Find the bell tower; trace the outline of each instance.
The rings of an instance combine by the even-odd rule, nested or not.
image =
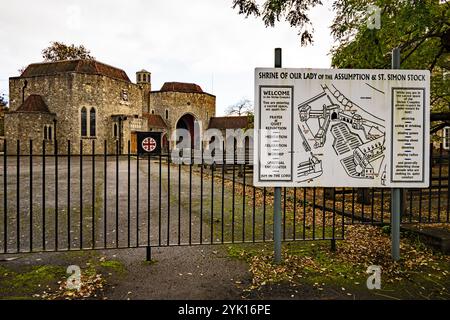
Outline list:
[[[151,73],[143,69],[143,70],[136,72],[136,81],[137,85],[141,88],[143,95],[142,93],[143,99],[143,111],[145,112],[149,112],[150,104],[151,79]]]
[[[149,91],[151,88],[151,73],[143,69],[143,70],[136,72],[136,83],[139,85],[144,85],[149,87]]]

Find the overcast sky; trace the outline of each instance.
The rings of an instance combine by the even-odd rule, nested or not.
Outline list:
[[[246,19],[231,8],[233,0],[120,0],[80,0],[76,1],[46,0],[24,0],[19,1],[2,1],[0,25],[0,93],[8,93],[8,77],[19,75],[17,69],[42,60],[41,52],[52,40],[85,45],[98,60],[125,70],[132,81],[135,81],[135,72],[144,68],[152,73],[152,90],[159,90],[165,81],[191,82],[199,84],[204,90],[217,96],[217,115],[223,115],[226,108],[243,98],[253,99],[253,75],[255,67],[273,67],[273,48],[283,47],[283,67],[301,67],[324,68],[330,67],[329,51],[333,42],[328,28],[334,15],[328,6],[315,8],[310,15],[315,24],[315,45],[307,48],[300,47],[297,31],[284,23],[275,28],[266,28],[260,19],[252,18]]]

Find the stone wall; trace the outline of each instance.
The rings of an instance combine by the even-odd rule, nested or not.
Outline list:
[[[17,140],[37,140],[36,148],[42,144],[44,122],[48,120],[42,115],[30,115],[29,112],[14,113],[20,106],[26,98],[33,94],[41,95],[50,112],[55,114],[56,124],[55,132],[60,153],[67,153],[69,142],[72,154],[79,154],[82,147],[83,153],[91,153],[94,142],[96,153],[103,153],[106,140],[108,153],[115,153],[117,140],[114,136],[114,125],[119,115],[122,120],[122,137],[120,144],[122,153],[126,154],[132,131],[148,131],[146,121],[142,120],[142,127],[136,126],[137,119],[142,119],[142,112],[146,111],[160,115],[165,121],[168,126],[168,134],[169,140],[179,120],[184,114],[191,114],[198,120],[202,131],[207,129],[211,117],[215,116],[215,96],[205,93],[191,93],[167,91],[151,92],[151,83],[145,83],[135,84],[127,81],[114,79],[106,76],[72,72],[52,75],[10,78],[10,110],[14,111],[6,119],[8,129],[5,138],[8,143],[8,152],[15,153],[13,146]],[[89,114],[91,107],[96,109],[96,137],[81,137],[81,110],[84,106]],[[166,109],[170,111],[166,120]],[[23,119],[20,129],[17,125]]]
[[[153,110],[163,118],[168,125],[169,133],[169,138],[176,128],[178,120],[185,114],[191,114],[199,121],[201,133],[208,128],[210,118],[215,116],[216,110],[216,100],[215,96],[205,93],[194,93],[172,92],[162,92],[158,91],[150,93],[150,113]],[[169,111],[169,116],[167,119],[164,112],[167,108]]]
[[[7,144],[7,154],[16,154],[18,145],[16,140],[19,140],[19,144],[20,154],[30,154],[30,140],[32,140],[32,150],[33,154],[42,154],[43,150],[44,130],[44,125],[53,126],[53,122],[55,115],[50,113],[28,112],[11,112],[5,114],[5,133]],[[54,153],[54,141],[45,141],[46,149],[46,153]]]
[[[31,94],[41,94],[51,113],[56,113],[56,136],[60,152],[66,152],[69,139],[71,143],[71,151],[76,154],[80,152],[80,139],[83,146],[83,152],[91,153],[92,148],[92,140],[95,140],[95,152],[103,153],[105,139],[107,142],[109,151],[115,151],[116,142],[113,136],[113,115],[123,115],[128,119],[123,122],[122,152],[126,151],[131,132],[130,123],[133,118],[142,116],[143,90],[137,85],[126,81],[113,79],[105,76],[75,73],[64,74],[26,78],[10,78],[10,110],[15,111],[22,103],[22,89],[26,81],[28,82],[25,91],[25,99]],[[81,110],[84,106],[89,111],[93,106],[96,110],[96,137],[90,138],[81,137]],[[13,122],[6,125],[10,128],[4,138],[13,141],[24,138],[29,135],[15,131],[13,124],[16,117],[25,118],[22,113],[9,117]],[[30,125],[29,130],[38,128]],[[25,132],[26,127],[22,127],[22,131]]]

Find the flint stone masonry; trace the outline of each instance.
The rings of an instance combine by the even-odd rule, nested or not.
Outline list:
[[[154,109],[155,114],[159,114],[167,124],[169,137],[170,137],[177,128],[177,124],[181,117],[187,114],[191,114],[198,120],[201,133],[202,132],[207,129],[211,117],[215,116],[216,97],[207,93],[196,93],[155,91],[150,94],[149,114]],[[168,118],[166,118],[165,109],[169,110]]]
[[[71,143],[71,152],[80,153],[80,141],[82,141],[83,151],[89,151],[92,147],[92,139],[96,140],[95,152],[103,152],[104,139],[108,142],[108,149],[115,150],[115,140],[113,136],[113,115],[123,115],[128,118],[123,123],[123,137],[130,137],[129,119],[142,116],[142,93],[139,87],[131,83],[110,78],[105,76],[73,73],[25,78],[10,78],[10,107],[13,112],[22,104],[22,90],[27,82],[24,98],[25,99],[31,94],[37,94],[42,96],[50,111],[56,114],[56,130],[59,150],[67,150],[69,139]],[[9,129],[5,135],[8,145],[8,153],[15,152],[10,142],[19,139],[32,140],[43,139],[41,134],[37,134],[37,128],[43,128],[45,123],[39,122],[27,127],[23,126],[20,135],[11,125],[5,124]],[[93,107],[96,111],[96,136],[86,138],[81,136],[81,110],[84,106],[88,111]],[[29,113],[20,113],[13,116],[22,119],[29,117]],[[128,92],[128,102],[122,99],[123,89]],[[5,123],[9,121],[12,115],[6,114]],[[122,151],[126,150],[126,142],[122,141]],[[41,121],[35,117],[31,118],[36,121]]]
[[[33,153],[41,153],[44,139],[44,126],[51,125],[56,137],[59,153],[68,153],[69,142],[71,154],[88,153],[103,153],[105,140],[108,153],[115,153],[117,145],[122,153],[126,153],[134,132],[143,131],[162,131],[169,136],[176,129],[177,121],[186,113],[191,114],[199,120],[201,130],[207,129],[209,119],[215,115],[215,96],[205,93],[197,85],[177,83],[166,83],[160,91],[151,91],[150,73],[144,70],[137,73],[137,84],[131,82],[122,70],[94,61],[79,60],[30,65],[20,77],[13,77],[9,79],[10,112],[5,114],[5,136],[8,154],[15,154],[17,150],[17,140],[21,141],[20,152],[26,154],[30,152],[29,141],[33,140]],[[96,136],[81,137],[81,108],[86,108],[88,116],[92,107],[96,112]],[[49,112],[35,112],[22,108],[18,110],[30,96],[39,97]],[[152,128],[147,122],[148,117],[143,116],[143,112],[161,116],[167,128]],[[54,152],[54,141],[46,141],[46,152]],[[118,136],[114,137],[114,124],[118,125]],[[188,92],[177,92],[179,88]],[[166,109],[169,115],[166,120]]]
[[[7,139],[7,145],[8,153],[16,154],[18,145],[17,140],[19,141],[20,154],[30,154],[30,140],[33,140],[32,145],[32,150],[33,154],[42,154],[43,148],[44,133],[43,132],[44,125],[53,126],[53,121],[55,118],[56,114],[52,113],[30,112],[12,112],[6,114],[5,129],[5,136],[10,137],[14,136],[15,140],[11,138]],[[45,141],[46,149],[46,153],[50,153],[54,152],[54,148],[53,141]],[[31,131],[34,135],[29,136]]]

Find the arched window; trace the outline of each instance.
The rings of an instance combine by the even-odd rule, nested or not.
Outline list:
[[[165,119],[169,119],[169,111],[167,108],[165,111]]]
[[[52,140],[52,126],[48,126],[48,140]]]
[[[91,137],[95,137],[96,135],[96,112],[95,108],[91,108],[90,111],[90,135]]]
[[[44,138],[43,136],[44,140],[47,140],[47,127],[45,124],[44,128],[43,133],[44,131]]]
[[[152,115],[155,114],[155,110],[152,109],[151,112]]]
[[[87,135],[87,112],[86,108],[83,107],[81,110],[81,135],[82,137],[86,137]]]

